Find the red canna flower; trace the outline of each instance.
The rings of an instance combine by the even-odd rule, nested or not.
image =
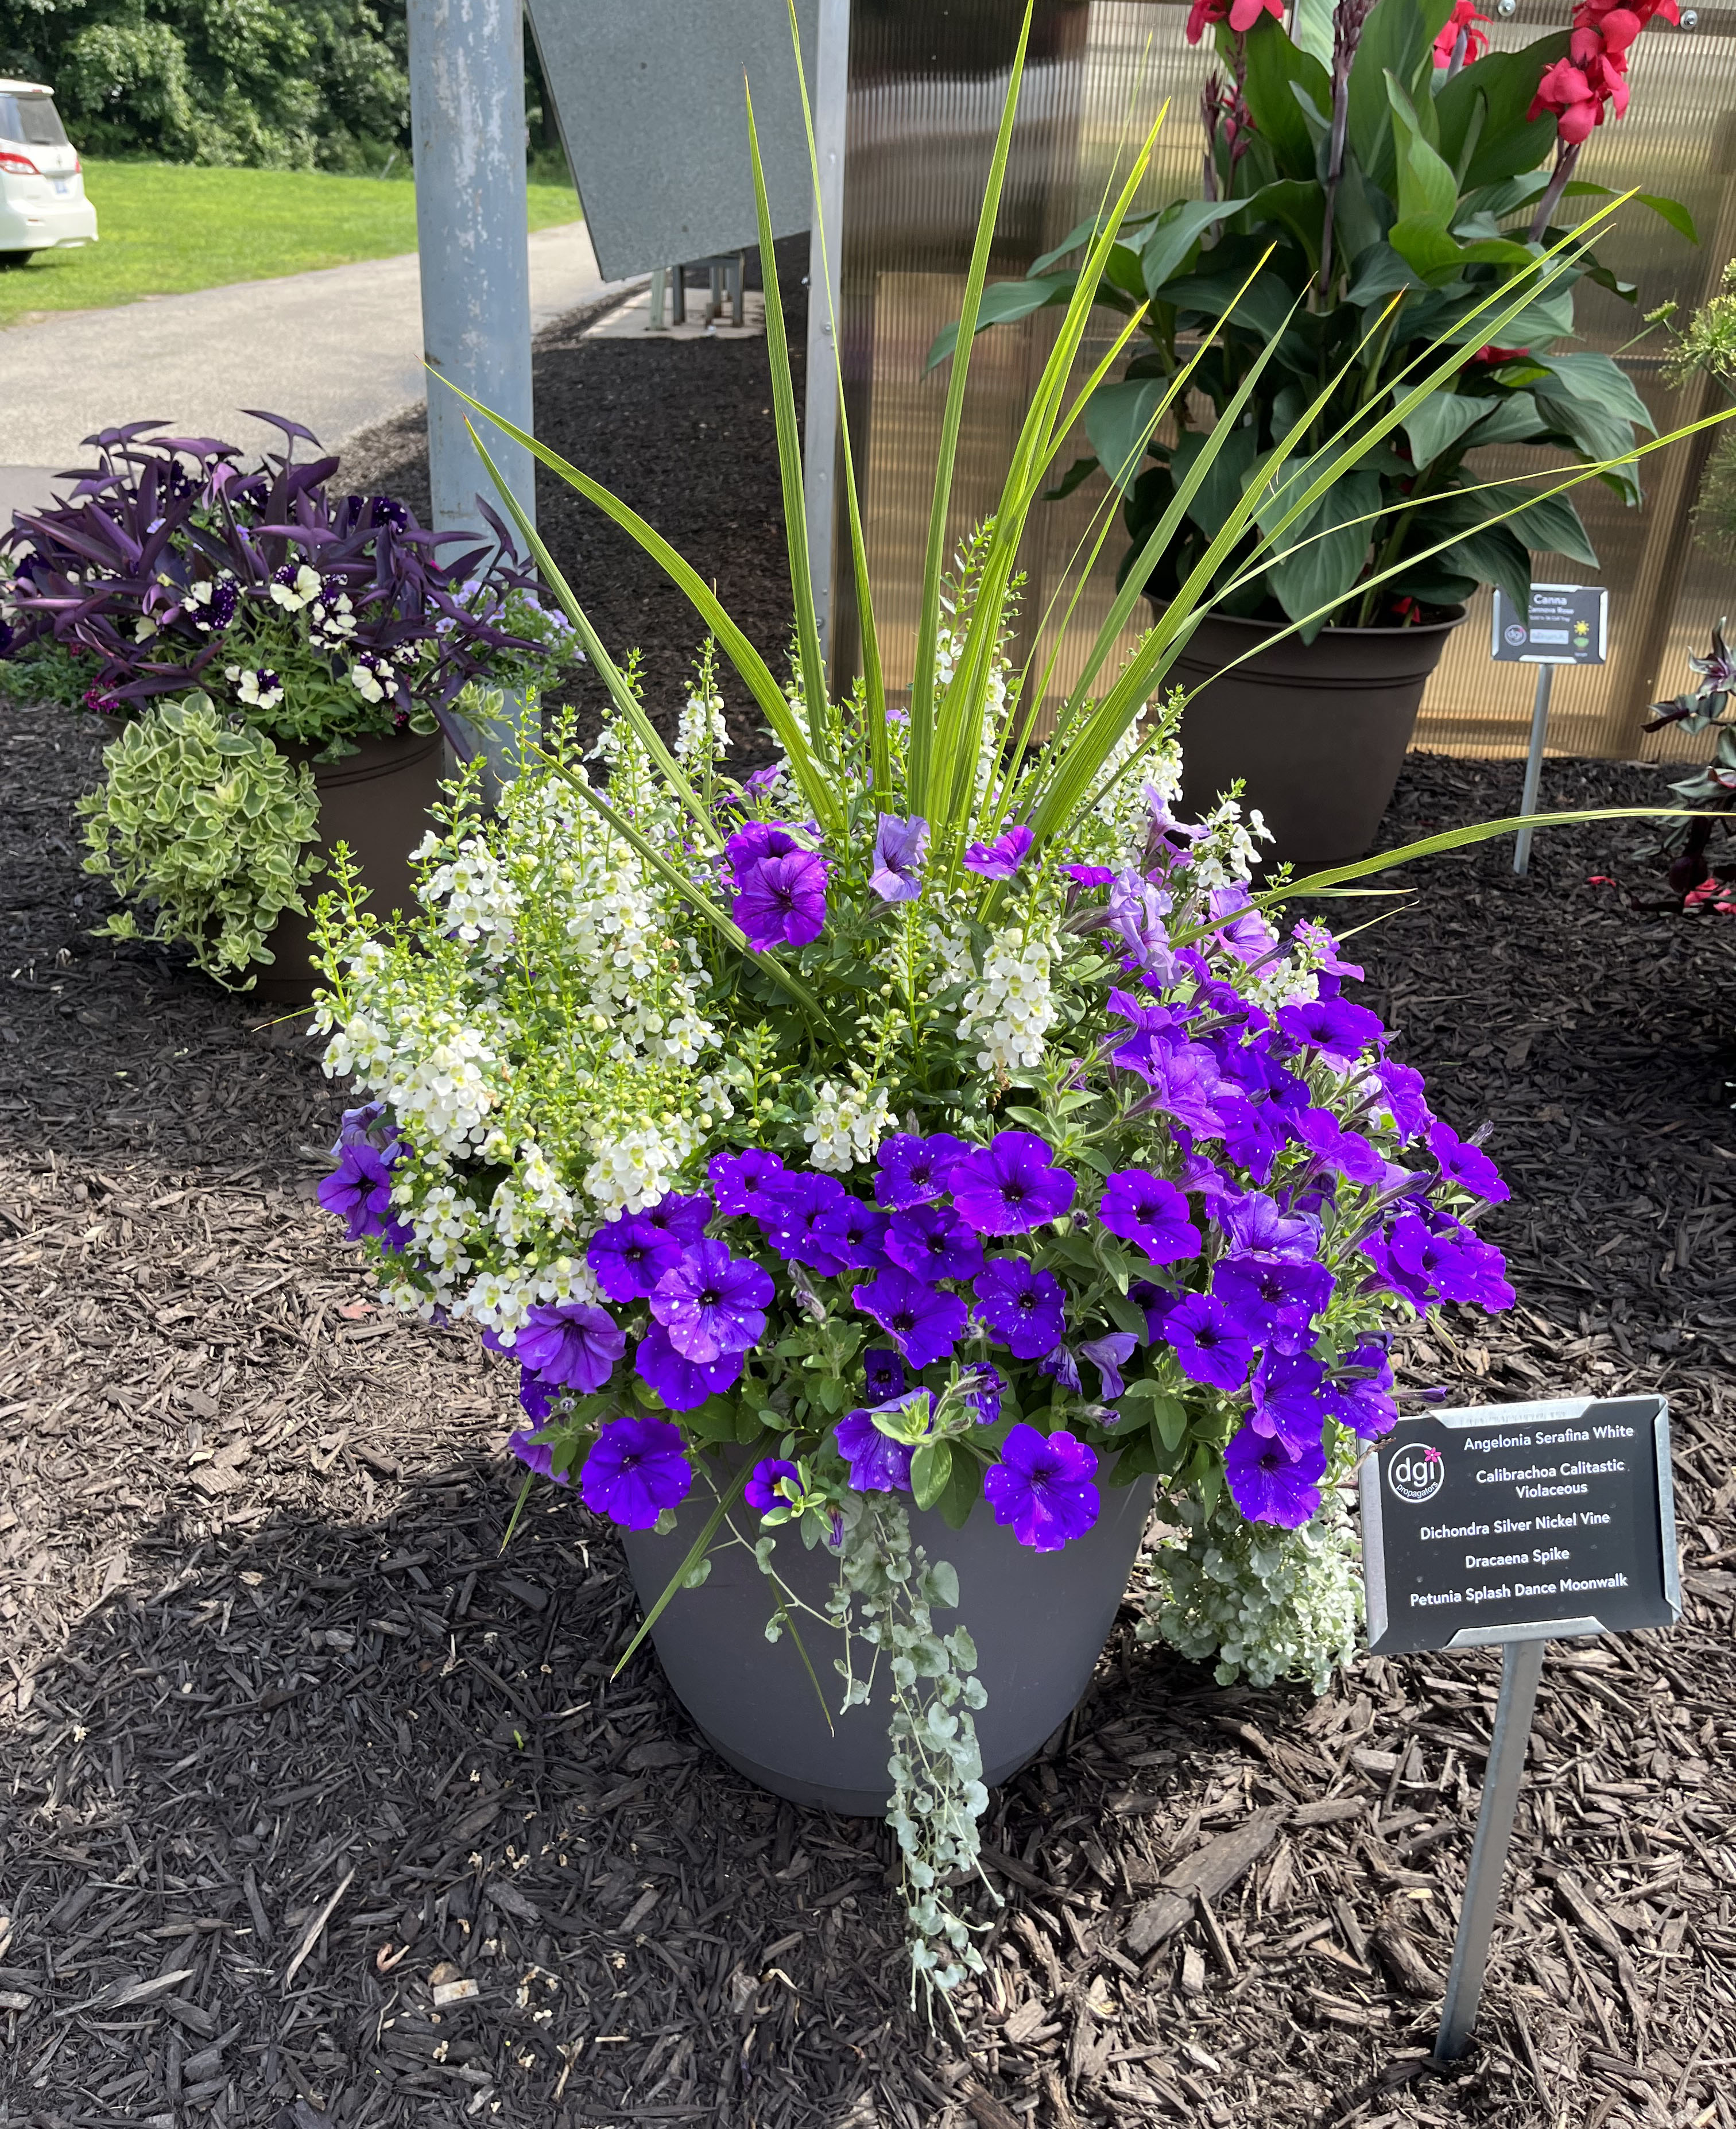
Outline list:
[[[1227,21],[1233,32],[1243,36],[1253,28],[1263,13],[1269,14],[1282,25],[1285,12],[1283,0],[1192,0],[1186,31],[1188,43],[1197,44],[1206,28]]]
[[[1476,26],[1491,19],[1478,12],[1474,0],[1456,0],[1452,12],[1434,43],[1434,66],[1443,69],[1452,64],[1461,34],[1465,39],[1460,60],[1462,64],[1469,64],[1487,50],[1489,40],[1486,31]]]

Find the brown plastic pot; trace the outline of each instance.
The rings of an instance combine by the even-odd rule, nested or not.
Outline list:
[[[292,761],[311,765],[319,802],[319,847],[325,856],[339,841],[348,844],[369,897],[368,909],[381,920],[412,901],[413,879],[407,856],[426,832],[442,770],[440,735],[408,732],[390,737],[362,739],[356,751],[335,762],[316,762],[307,747],[284,745],[281,750]],[[317,980],[310,963],[313,944],[312,917],[285,913],[266,940],[273,962],[259,967],[253,995],[279,1003],[300,1005],[310,1002]],[[322,874],[310,882],[305,893],[310,908],[331,881]]]
[[[1443,622],[1401,628],[1328,628],[1308,645],[1291,636],[1232,664],[1271,633],[1270,622],[1208,615],[1175,661],[1171,678],[1190,689],[1198,688],[1182,719],[1183,802],[1189,817],[1201,817],[1235,779],[1245,783],[1244,805],[1259,808],[1277,841],[1263,847],[1268,864],[1287,860],[1301,869],[1350,861],[1370,849],[1389,803],[1410,742],[1422,694],[1462,612]]]
[[[789,1631],[774,1646],[764,1638],[775,1601],[749,1549],[733,1544],[714,1554],[710,1577],[697,1589],[677,1591],[658,1621],[652,1636],[670,1686],[708,1742],[731,1765],[772,1793],[797,1803],[863,1817],[883,1813],[889,1795],[887,1693],[878,1683],[869,1703],[839,1713],[843,1636],[801,1612],[796,1617],[801,1642],[825,1698],[832,1727]],[[974,1717],[986,1784],[1002,1783],[1032,1759],[1080,1700],[1127,1585],[1153,1498],[1153,1480],[1144,1477],[1125,1488],[1101,1484],[1101,1512],[1094,1529],[1054,1554],[1036,1554],[1020,1546],[979,1502],[963,1531],[953,1531],[936,1512],[910,1511],[913,1536],[933,1560],[945,1560],[957,1569],[959,1607],[935,1614],[939,1631],[963,1622],[975,1642],[987,1705]],[[700,1482],[681,1507],[675,1533],[625,1532],[625,1549],[641,1606],[649,1611],[674,1575],[714,1506],[711,1488]],[[796,1531],[780,1532],[773,1564],[804,1603],[820,1611],[836,1579],[836,1564],[821,1547],[808,1552]],[[873,1655],[858,1641],[854,1651],[858,1666]]]

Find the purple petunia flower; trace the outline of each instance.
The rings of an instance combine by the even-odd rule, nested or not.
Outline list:
[[[737,889],[741,888],[764,860],[805,852],[804,847],[788,830],[778,823],[750,822],[728,837],[725,853]]]
[[[1475,1196],[1489,1202],[1504,1201],[1510,1195],[1492,1160],[1477,1146],[1463,1140],[1445,1123],[1435,1122],[1428,1131],[1427,1144],[1444,1178]]]
[[[1293,1456],[1320,1441],[1326,1412],[1322,1395],[1325,1369],[1307,1354],[1284,1355],[1268,1352],[1255,1372],[1253,1383],[1253,1406],[1246,1423],[1257,1433],[1280,1437]]]
[[[1122,1372],[1139,1343],[1133,1333],[1114,1331],[1082,1343],[1079,1349],[1082,1356],[1090,1360],[1100,1373],[1102,1398],[1106,1403],[1122,1395],[1125,1385]]]
[[[1281,1007],[1276,1017],[1283,1035],[1299,1048],[1313,1049],[1329,1062],[1347,1067],[1387,1032],[1377,1014],[1343,999],[1321,999],[1311,1003]]]
[[[345,1220],[347,1239],[353,1242],[381,1232],[391,1219],[391,1191],[390,1160],[364,1139],[344,1145],[337,1169],[321,1180],[317,1195],[321,1208]]]
[[[718,1209],[727,1217],[765,1217],[773,1209],[768,1189],[785,1172],[782,1158],[772,1151],[750,1147],[740,1155],[718,1154],[711,1160],[707,1172],[716,1190]]]
[[[1064,1389],[1075,1395],[1082,1394],[1082,1384],[1077,1360],[1072,1350],[1063,1339],[1039,1362],[1039,1372],[1058,1380]]]
[[[851,1293],[854,1306],[878,1322],[894,1341],[907,1365],[917,1371],[937,1360],[949,1358],[966,1325],[966,1305],[958,1296],[938,1290],[904,1270],[891,1269],[879,1272],[872,1283],[857,1286]]]
[[[1313,1107],[1284,1111],[1288,1127],[1294,1138],[1308,1150],[1328,1172],[1363,1188],[1381,1188],[1386,1178],[1386,1164],[1364,1136],[1345,1130],[1329,1110]]]
[[[1194,1293],[1183,1298],[1164,1317],[1161,1333],[1175,1351],[1181,1372],[1194,1381],[1225,1390],[1239,1389],[1245,1382],[1252,1360],[1254,1341],[1231,1316],[1221,1299]]]
[[[984,1474],[982,1488],[999,1525],[1011,1526],[1017,1541],[1037,1551],[1054,1551],[1091,1530],[1099,1517],[1101,1500],[1094,1480],[1098,1462],[1095,1451],[1064,1430],[1046,1436],[1022,1422],[1011,1429],[1001,1447],[1001,1460]]]
[[[1236,1099],[1225,1083],[1212,1050],[1203,1043],[1134,1038],[1115,1052],[1115,1061],[1135,1071],[1149,1083],[1148,1104],[1198,1136],[1211,1136],[1224,1131],[1225,1102]]]
[[[922,873],[930,831],[928,822],[918,816],[905,820],[883,812],[879,817],[875,844],[874,866],[868,884],[883,902],[894,903],[915,900],[920,893]]]
[[[822,1211],[812,1230],[816,1244],[837,1260],[841,1268],[878,1270],[886,1261],[887,1216],[846,1193]]]
[[[905,1209],[939,1198],[946,1188],[945,1178],[953,1165],[970,1150],[965,1142],[944,1131],[922,1138],[909,1133],[894,1134],[881,1143],[877,1159],[876,1197],[880,1205],[892,1209]]]
[[[849,1483],[856,1491],[909,1491],[911,1446],[892,1440],[875,1426],[870,1412],[857,1408],[837,1422],[834,1430],[839,1452],[849,1465]]]
[[[665,1508],[675,1508],[689,1492],[695,1474],[684,1451],[680,1428],[666,1420],[622,1417],[605,1426],[588,1455],[581,1475],[581,1493],[587,1507],[625,1529],[650,1529]]]
[[[998,1236],[1024,1234],[1068,1212],[1077,1193],[1074,1178],[1053,1165],[1053,1150],[1040,1136],[1025,1131],[999,1132],[990,1145],[968,1154],[952,1168],[946,1179],[958,1212],[977,1233]]]
[[[626,1335],[606,1311],[591,1305],[571,1301],[534,1306],[518,1331],[512,1350],[523,1365],[548,1381],[589,1394],[604,1388],[625,1349]]]
[[[388,1107],[384,1100],[375,1100],[342,1111],[338,1136],[329,1150],[332,1159],[340,1160],[345,1147],[359,1143],[374,1145],[377,1151],[385,1150],[376,1142],[375,1132],[383,1131],[391,1139],[396,1139],[396,1125],[382,1126],[381,1122]]]
[[[744,1484],[744,1498],[749,1507],[763,1517],[777,1509],[788,1507],[792,1489],[800,1491],[800,1475],[797,1465],[786,1460],[768,1459],[759,1461]]]
[[[1392,1369],[1384,1341],[1373,1339],[1363,1341],[1345,1355],[1339,1371],[1325,1385],[1323,1399],[1327,1412],[1342,1426],[1364,1440],[1374,1440],[1389,1431],[1396,1422]]]
[[[1062,869],[1063,873],[1076,882],[1082,888],[1088,890],[1109,885],[1115,877],[1114,869],[1106,866],[1086,864],[1066,864]]]
[[[787,1173],[768,1184],[763,1193],[769,1208],[759,1216],[762,1229],[770,1246],[784,1260],[804,1264],[829,1277],[844,1269],[845,1256],[822,1230],[825,1216],[843,1206],[847,1193],[835,1176],[821,1172],[801,1171]]]
[[[1280,1351],[1299,1351],[1311,1342],[1311,1322],[1327,1307],[1335,1287],[1333,1276],[1317,1263],[1244,1251],[1221,1258],[1213,1269],[1211,1294],[1223,1305],[1236,1329],[1256,1342],[1270,1342]]]
[[[653,1322],[634,1355],[635,1372],[669,1410],[683,1412],[697,1409],[711,1397],[732,1388],[743,1372],[744,1355],[739,1351],[705,1364],[691,1360],[676,1351],[663,1324]]]
[[[1286,1212],[1270,1197],[1258,1192],[1250,1192],[1225,1199],[1213,1214],[1230,1239],[1239,1250],[1301,1260],[1311,1260],[1320,1247],[1320,1222],[1306,1215]]]
[[[965,1400],[973,1410],[977,1425],[993,1426],[999,1418],[1005,1380],[992,1364],[984,1361],[967,1370],[960,1380]]]
[[[981,1241],[956,1212],[935,1204],[925,1204],[894,1212],[886,1222],[884,1253],[889,1262],[928,1280],[973,1279],[983,1268],[984,1259]]]
[[[1505,1282],[1504,1261],[1499,1250],[1479,1240],[1457,1222],[1448,1222],[1449,1232],[1437,1232],[1416,1212],[1405,1212],[1394,1219],[1385,1237],[1368,1236],[1361,1245],[1392,1288],[1421,1307],[1432,1298],[1477,1305],[1496,1312],[1513,1307],[1515,1298],[1512,1287]]]
[[[711,1199],[702,1193],[687,1195],[668,1192],[656,1203],[638,1216],[684,1250],[702,1240],[706,1225],[715,1215],[716,1208]]]
[[[557,1401],[556,1387],[545,1382],[531,1370],[521,1365],[518,1395],[521,1408],[538,1428],[545,1422],[554,1410]]]
[[[1326,1470],[1325,1448],[1317,1441],[1293,1457],[1281,1436],[1261,1435],[1248,1423],[1239,1430],[1225,1450],[1225,1476],[1232,1498],[1246,1520],[1294,1530],[1309,1522],[1321,1503],[1320,1482]]]
[[[1116,877],[1107,900],[1106,911],[1110,929],[1117,935],[1125,950],[1127,964],[1146,969],[1160,980],[1167,980],[1172,973],[1175,960],[1164,920],[1172,906],[1172,897],[1129,869]]]
[[[1232,1163],[1246,1171],[1257,1184],[1268,1180],[1276,1159],[1290,1142],[1285,1119],[1289,1112],[1271,1102],[1253,1103],[1239,1095],[1228,1094],[1217,1103],[1218,1126],[1225,1153]]]
[[[642,1216],[622,1216],[611,1222],[591,1238],[587,1248],[587,1261],[606,1298],[624,1303],[649,1295],[663,1275],[682,1262],[682,1246],[671,1235],[659,1231]]]
[[[1407,1143],[1421,1134],[1434,1120],[1424,1098],[1425,1084],[1420,1072],[1384,1058],[1373,1064],[1369,1077],[1380,1091],[1382,1104],[1392,1116],[1402,1143]]]
[[[1063,1290],[1051,1272],[1036,1269],[1023,1257],[1008,1257],[991,1260],[975,1283],[976,1312],[1018,1359],[1037,1360],[1049,1353],[1062,1336],[1065,1325]]]
[[[905,1365],[897,1354],[887,1349],[868,1348],[863,1354],[864,1376],[869,1402],[878,1404],[900,1398],[907,1386]]]
[[[1110,1175],[1097,1212],[1101,1223],[1112,1233],[1135,1243],[1152,1263],[1161,1265],[1196,1258],[1202,1246],[1201,1233],[1189,1221],[1187,1198],[1174,1184],[1138,1167]]]
[[[963,862],[966,869],[982,877],[996,879],[1008,879],[1020,869],[1034,840],[1030,828],[1016,825],[1008,829],[992,844],[973,843],[964,852]]]
[[[801,946],[818,938],[825,927],[826,914],[826,864],[817,854],[797,849],[787,855],[763,859],[742,880],[730,911],[752,950],[763,953],[780,945]]]
[[[507,1451],[534,1474],[556,1484],[571,1485],[571,1473],[567,1471],[557,1477],[553,1469],[554,1444],[537,1441],[533,1437],[535,1428],[511,1435],[507,1444]]]
[[[664,1274],[650,1297],[651,1312],[668,1331],[671,1344],[683,1358],[705,1364],[749,1349],[758,1342],[765,1328],[765,1310],[775,1292],[769,1275],[756,1263],[733,1257],[723,1242],[702,1239],[678,1266]]]

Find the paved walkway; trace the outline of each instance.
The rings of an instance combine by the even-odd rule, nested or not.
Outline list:
[[[240,415],[241,406],[264,408],[302,422],[334,449],[351,434],[425,398],[417,261],[414,254],[275,279],[245,283],[101,310],[51,314],[0,331],[0,526],[9,525],[12,510],[46,501],[55,473],[86,460],[80,440],[98,430],[134,419],[163,417],[176,432],[264,445],[267,432]],[[533,331],[626,284],[602,282],[583,222],[534,232],[529,238]]]

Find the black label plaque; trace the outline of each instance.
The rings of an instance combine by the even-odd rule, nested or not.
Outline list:
[[[1369,1645],[1372,1652],[1400,1652],[1673,1625],[1681,1608],[1665,1400],[1645,1395],[1611,1400],[1572,1399],[1439,1412],[1404,1418],[1364,1460],[1362,1474],[1363,1528]]]
[[[1528,614],[1518,614],[1499,588],[1495,592],[1491,655],[1496,662],[1526,662],[1553,664],[1601,664],[1605,662],[1608,617],[1607,588],[1532,583]]]

